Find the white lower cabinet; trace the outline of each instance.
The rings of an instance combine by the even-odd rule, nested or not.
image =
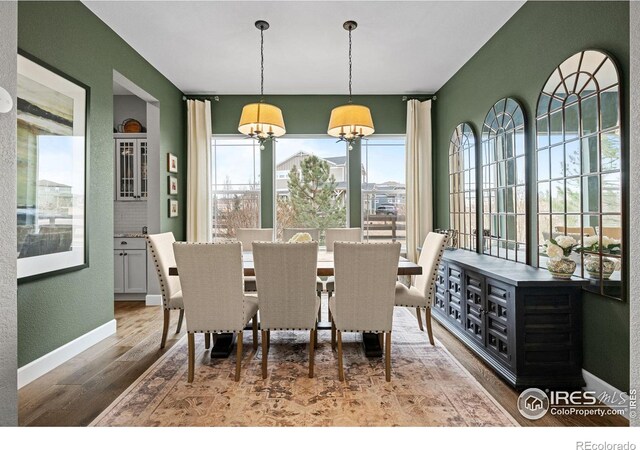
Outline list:
[[[124,268],[125,266],[123,252],[122,250],[114,250],[114,293],[125,293],[124,272]]]
[[[115,238],[114,243],[114,293],[119,294],[143,294],[147,292],[147,258],[146,243],[144,239],[140,238]]]

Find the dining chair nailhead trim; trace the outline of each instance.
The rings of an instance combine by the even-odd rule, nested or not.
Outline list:
[[[307,331],[316,329],[316,327],[310,328],[264,328],[260,327],[261,330],[268,331]]]
[[[162,298],[163,302],[163,308],[169,310],[181,310],[184,308],[176,307],[169,307],[170,302],[167,298],[165,288],[164,277],[161,273],[154,245],[153,244],[148,235],[147,235],[145,239],[147,241],[152,257],[153,257],[160,285]]]
[[[431,307],[433,299],[435,290],[435,284],[437,277],[441,261],[448,239],[445,239],[442,244],[439,252],[438,256],[434,265],[434,269],[432,273],[431,281],[427,297],[427,307]]]

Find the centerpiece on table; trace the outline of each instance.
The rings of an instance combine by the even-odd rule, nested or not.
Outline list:
[[[289,240],[288,243],[303,243],[312,242],[312,238],[310,234],[306,232],[295,233]]]
[[[613,272],[620,269],[620,258],[608,258],[604,255],[621,255],[621,245],[620,240],[606,236],[602,236],[602,242],[600,242],[600,236],[595,236],[587,236],[583,237],[583,245],[576,248],[575,252],[584,254],[584,268],[591,278],[600,279],[602,269],[602,279],[609,279]],[[600,254],[602,254],[602,263],[600,263]]]
[[[569,258],[573,250],[579,246],[577,242],[572,236],[557,236],[545,242],[544,247],[544,253],[548,256],[547,267],[553,278],[562,279],[570,279],[576,268],[576,261]]]

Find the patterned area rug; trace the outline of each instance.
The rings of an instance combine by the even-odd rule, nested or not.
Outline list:
[[[383,358],[366,359],[360,343],[360,335],[345,332],[343,339],[345,370],[345,383],[338,382],[337,356],[331,349],[329,331],[320,331],[315,360],[315,379],[308,378],[308,332],[272,332],[269,356],[269,376],[265,381],[261,377],[261,350],[254,352],[251,346],[251,332],[245,333],[241,380],[234,383],[235,352],[227,359],[212,359],[204,348],[203,335],[196,335],[196,366],[194,383],[187,383],[187,343],[186,336],[160,359],[90,425],[95,426],[517,426],[517,422],[488,394],[439,342],[431,347],[425,332],[420,332],[415,317],[404,308],[396,308],[392,341],[392,381],[385,382]]]

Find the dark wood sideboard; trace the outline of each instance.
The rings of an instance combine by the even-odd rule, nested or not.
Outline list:
[[[588,281],[580,279],[556,280],[545,270],[464,250],[446,250],[443,256],[436,282],[436,288],[432,313],[434,318],[457,337],[516,389],[532,387],[577,388],[585,385],[582,375],[582,312],[581,291]]]

